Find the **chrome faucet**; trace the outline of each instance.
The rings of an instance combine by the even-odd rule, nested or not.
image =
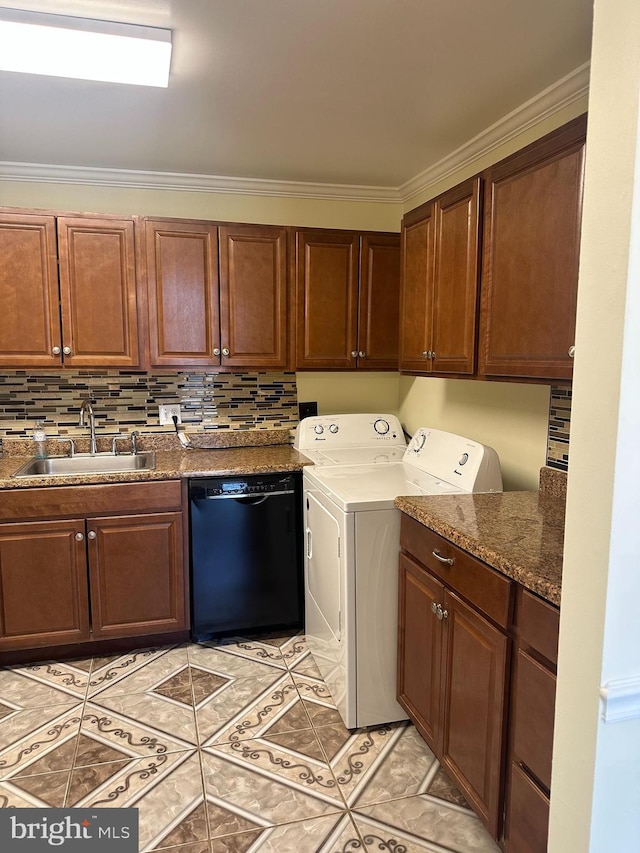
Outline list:
[[[85,424],[84,418],[86,413],[89,417],[90,441],[90,454],[93,455],[97,452],[97,446],[95,432],[95,417],[91,402],[91,399],[86,399],[81,405],[79,417],[79,426],[84,426]]]

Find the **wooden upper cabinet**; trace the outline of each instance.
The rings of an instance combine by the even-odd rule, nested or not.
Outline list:
[[[356,365],[357,339],[358,273],[359,239],[357,234],[341,231],[297,231],[295,238],[295,261],[297,325],[296,368],[351,368]]]
[[[358,327],[358,367],[371,370],[391,369],[396,370],[398,365],[399,321],[400,234],[366,234],[361,237],[360,258]]]
[[[397,369],[397,335],[399,268],[399,235],[383,233],[360,234],[344,231],[296,231],[295,240],[295,300],[297,316],[296,365],[297,369],[320,368],[334,368]]]
[[[131,219],[98,219],[61,217],[57,220],[63,353],[64,362],[67,367],[108,367],[131,368],[140,364],[138,329],[134,224]]]
[[[421,209],[416,221],[412,213],[403,220],[402,237],[401,292],[400,309],[400,370],[428,371],[430,367],[427,353],[430,348],[433,293],[434,251],[434,209],[432,203]]]
[[[478,282],[481,184],[478,177],[460,185],[407,215],[403,223],[401,322],[400,368],[404,370],[434,373],[472,374],[475,369],[475,343]]]
[[[572,374],[572,362],[569,352],[574,343],[586,126],[586,116],[582,116],[486,171],[480,351],[480,373],[489,376],[512,376],[568,380]]]
[[[220,364],[220,344],[217,227],[207,222],[146,219],[145,224],[145,244],[148,286],[149,331],[150,363],[152,367],[178,366],[182,365],[205,366]]]
[[[133,219],[110,217],[62,217],[0,213],[0,362],[3,366],[48,367],[132,368],[140,365],[136,281],[136,254]]]
[[[231,367],[261,367],[284,370],[288,365],[287,336],[288,260],[287,248],[288,228],[282,227],[247,225],[238,224],[219,227],[220,271],[220,334],[223,365]]]
[[[6,367],[59,367],[62,363],[62,343],[60,330],[55,216],[0,213],[0,363]],[[54,347],[58,347],[58,354],[53,354]]]

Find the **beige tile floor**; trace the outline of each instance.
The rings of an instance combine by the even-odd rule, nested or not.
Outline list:
[[[166,853],[338,853],[361,850],[397,853],[497,853],[498,849],[410,723],[350,731],[345,728],[302,636],[231,640],[220,643],[140,650],[117,656],[0,669],[0,806],[5,807],[133,807],[139,809],[140,851],[162,850]]]

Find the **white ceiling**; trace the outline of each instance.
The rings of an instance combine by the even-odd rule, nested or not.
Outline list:
[[[41,0],[37,2],[0,2],[0,6],[166,27],[173,31],[172,73],[168,89],[156,89],[0,72],[0,161],[386,187],[397,188],[590,59],[592,0]]]

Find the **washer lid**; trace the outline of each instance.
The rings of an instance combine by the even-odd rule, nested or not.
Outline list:
[[[305,478],[310,485],[320,489],[341,509],[346,512],[359,511],[369,511],[394,508],[395,497],[402,495],[446,494],[461,492],[460,488],[401,463],[392,463],[385,465],[370,464],[357,466],[306,468],[304,472]]]

